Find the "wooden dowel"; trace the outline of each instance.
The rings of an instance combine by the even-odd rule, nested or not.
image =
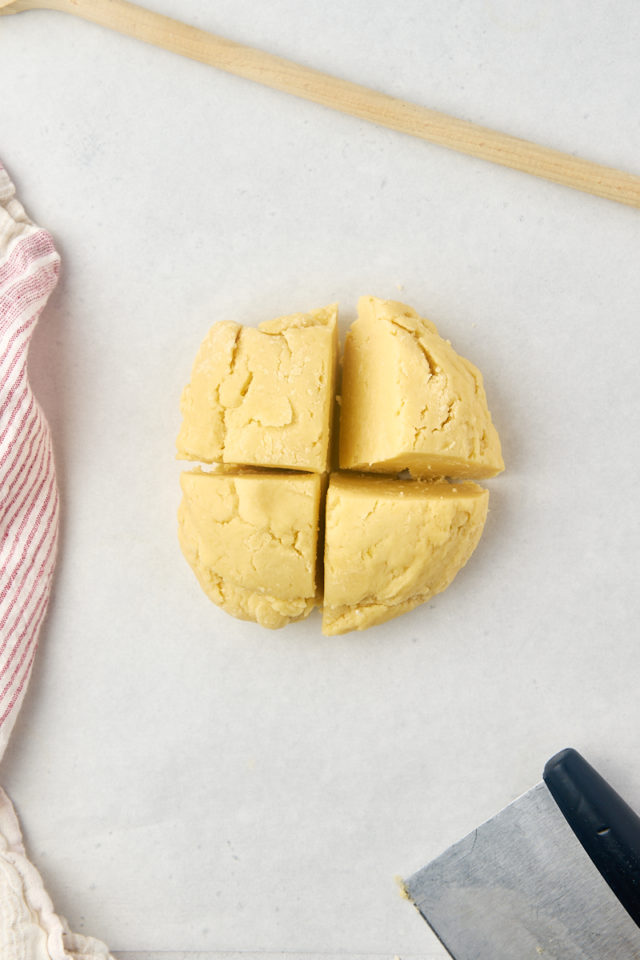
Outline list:
[[[492,130],[425,107],[410,103],[229,40],[150,11],[123,0],[16,0],[6,12],[43,8],[64,11],[233,74],[421,139],[595,195],[640,208],[640,176],[627,173]]]

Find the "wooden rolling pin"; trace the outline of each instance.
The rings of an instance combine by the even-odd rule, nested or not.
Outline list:
[[[229,40],[150,11],[124,0],[0,0],[0,15],[36,9],[48,9],[69,13],[225,71],[415,137],[589,193],[640,208],[640,177],[517,138],[410,103]]]

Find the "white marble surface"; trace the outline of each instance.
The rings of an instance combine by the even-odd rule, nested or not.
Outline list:
[[[399,897],[393,875],[410,873],[539,779],[545,759],[563,746],[577,746],[640,808],[638,501],[640,213],[451,153],[280,95],[53,12],[0,19],[0,153],[33,217],[54,232],[65,272],[33,343],[32,377],[53,427],[64,512],[59,571],[34,677],[0,776],[19,809],[30,851],[58,907],[75,928],[101,937],[124,956],[205,957],[320,954],[443,958],[445,953],[412,908]],[[491,483],[492,508],[483,543],[450,590],[423,609],[362,635],[322,639],[317,616],[275,635],[231,620],[206,602],[174,541],[178,467],[173,460],[179,394],[208,323],[226,317],[250,323],[339,299],[345,326],[364,292],[404,299],[426,313],[482,370],[507,461],[507,472]],[[640,172],[639,4],[538,0],[522,6],[503,0],[368,2],[271,0],[154,0],[155,9],[356,81],[605,163]]]

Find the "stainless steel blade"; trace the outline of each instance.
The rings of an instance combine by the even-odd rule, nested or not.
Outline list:
[[[455,960],[640,960],[640,930],[621,905],[578,842],[543,781],[407,880],[404,885],[410,898]]]

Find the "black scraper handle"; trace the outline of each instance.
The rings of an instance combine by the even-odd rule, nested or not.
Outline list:
[[[561,811],[593,863],[637,925],[640,926],[640,818],[575,749],[565,749],[551,758],[545,765],[543,779]]]

